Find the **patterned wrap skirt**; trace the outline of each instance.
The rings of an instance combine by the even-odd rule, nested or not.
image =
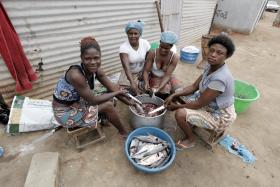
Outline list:
[[[54,115],[58,123],[62,126],[66,128],[85,127],[95,127],[97,126],[98,118],[98,105],[93,106],[88,105],[85,101],[81,100],[83,101],[72,103],[74,104],[62,106],[54,103],[53,102],[53,107]]]
[[[199,127],[213,130],[217,132],[222,132],[234,122],[237,116],[235,110],[234,105],[230,106],[226,108],[220,109],[215,110],[207,106],[200,109],[195,110],[193,109],[189,109],[185,108],[185,109],[187,113],[186,117],[186,121],[187,121],[193,125]],[[183,97],[183,101],[184,99],[187,103],[187,100],[194,100],[198,97],[195,93],[194,95],[188,96]]]
[[[124,88],[131,87],[131,85],[128,79],[127,78],[126,74],[124,70],[122,70],[119,78],[118,84],[122,87]],[[132,73],[132,77],[136,85],[140,84],[139,83],[139,79],[140,79],[142,75],[142,71],[138,73]]]
[[[160,92],[164,94],[170,94],[176,91],[178,89],[183,87],[182,82],[177,79],[174,75],[172,75],[169,81],[163,88]],[[162,80],[162,77],[151,76],[149,80],[149,86],[152,88],[158,88]]]

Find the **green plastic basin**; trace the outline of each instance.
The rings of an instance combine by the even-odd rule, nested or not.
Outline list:
[[[260,96],[260,94],[256,87],[246,82],[239,80],[235,80],[235,95],[234,93],[235,98],[234,105],[236,113],[238,114],[246,111],[249,106],[250,106],[252,102],[256,101]]]
[[[151,45],[151,49],[155,50],[155,48],[156,50],[159,46],[158,42],[152,42]]]

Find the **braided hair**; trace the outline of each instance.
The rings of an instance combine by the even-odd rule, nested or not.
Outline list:
[[[82,56],[86,51],[86,50],[90,48],[94,48],[101,53],[101,51],[100,47],[98,43],[95,39],[96,38],[92,37],[89,36],[84,38],[80,41],[80,51]]]

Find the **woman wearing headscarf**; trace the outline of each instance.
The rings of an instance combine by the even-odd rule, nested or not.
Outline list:
[[[224,131],[229,126],[233,123],[236,118],[236,115],[234,107],[234,79],[225,60],[233,55],[235,47],[231,39],[225,35],[218,35],[210,40],[208,44],[209,50],[207,66],[204,71],[192,85],[186,87],[181,91],[174,93],[165,100],[165,104],[169,110],[175,110],[175,116],[177,124],[183,131],[186,136],[187,137],[177,142],[177,148],[182,149],[193,147],[195,144],[195,140],[192,131],[192,125],[220,132]],[[178,104],[174,102],[177,97],[183,97],[185,101],[185,104]]]
[[[54,91],[53,98],[53,107],[54,115],[58,123],[65,128],[86,127],[95,127],[97,124],[99,114],[103,114],[116,128],[122,137],[126,137],[127,133],[121,121],[117,111],[115,109],[111,100],[114,96],[128,104],[134,104],[127,97],[124,91],[118,89],[120,88],[111,82],[100,68],[101,64],[101,50],[97,41],[92,37],[86,37],[81,40],[80,45],[80,49],[81,65],[71,65],[64,75],[59,79]],[[109,92],[101,95],[95,95],[93,91],[95,87],[96,79],[109,90]]]
[[[134,94],[138,95],[140,91],[138,87],[139,80],[143,79],[142,78],[142,73],[145,61],[145,59],[150,48],[150,43],[146,40],[141,38],[141,37],[143,30],[144,23],[140,21],[131,21],[126,25],[125,29],[126,35],[127,33],[128,40],[123,43],[120,47],[119,50],[119,54],[121,62],[122,62],[123,70],[121,73],[119,81],[120,86],[128,90]]]
[[[163,98],[169,95],[170,93],[175,92],[175,90],[181,87],[180,82],[172,74],[176,67],[179,60],[179,58],[177,54],[171,50],[173,46],[177,41],[177,37],[175,33],[170,31],[162,32],[160,38],[160,43],[159,47],[155,50],[150,50],[150,51],[147,57],[146,63],[144,67],[143,76],[144,84],[144,88],[147,92],[153,90],[153,92]]]

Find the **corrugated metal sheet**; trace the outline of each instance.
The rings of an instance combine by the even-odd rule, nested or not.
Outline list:
[[[181,48],[185,46],[190,45],[190,43],[200,38],[203,34],[207,34],[208,31],[211,24],[212,17],[214,12],[215,6],[217,2],[216,0],[183,0],[182,18],[181,23],[180,40],[178,45],[180,49]]]
[[[175,32],[179,37],[180,35],[181,16],[182,10],[182,6],[183,0],[161,0],[161,14],[163,18],[163,23],[165,32],[167,30]]]
[[[94,35],[102,47],[102,66],[108,74],[111,74],[120,71],[121,65],[118,54],[119,45],[127,39],[124,29],[125,24],[130,20],[135,20],[142,19],[145,23],[143,37],[151,42],[158,41],[160,30],[154,1],[148,0],[78,0],[62,0],[58,1],[46,0],[23,0],[19,1],[13,0],[2,1],[7,12],[22,42],[26,54],[32,65],[36,68],[39,62],[43,62],[43,71],[37,74],[41,77],[34,84],[33,90],[22,94],[35,98],[49,98],[52,94],[53,89],[57,80],[67,68],[70,64],[76,64],[80,62],[79,53],[79,42],[81,38],[90,35]],[[0,57],[0,92],[2,92],[5,98],[9,102],[14,95],[15,83],[11,77],[2,59]]]

